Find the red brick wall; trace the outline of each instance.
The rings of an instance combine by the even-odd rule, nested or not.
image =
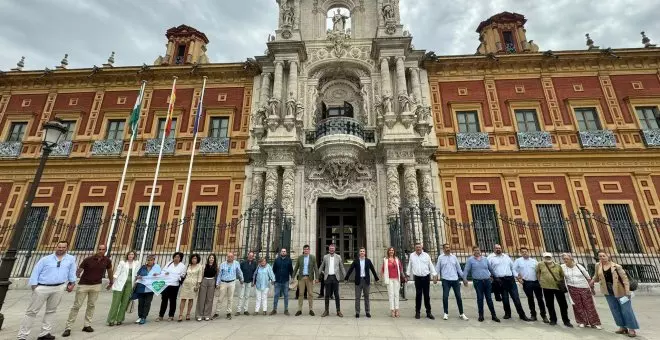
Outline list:
[[[9,182],[0,182],[0,216],[5,216],[5,212],[6,208],[9,203],[9,199],[13,185],[13,183]]]
[[[134,90],[126,91],[109,91],[105,92],[99,115],[98,116],[94,130],[94,134],[98,134],[103,124],[105,112],[109,111],[116,112],[125,112],[128,118],[139,93],[139,87]],[[118,98],[120,97],[126,97],[126,102],[123,104],[117,104]]]
[[[244,93],[245,92],[243,87],[229,87],[227,88],[211,88],[205,90],[204,107],[208,109],[225,107],[234,109],[233,124],[232,131],[240,131],[240,127],[242,116]],[[226,94],[226,100],[221,102],[218,99],[219,94]],[[200,126],[200,131],[204,131],[203,120]]]
[[[538,101],[542,110],[538,114],[539,122],[543,122],[547,126],[552,126],[552,121],[549,112],[541,82],[539,79],[517,79],[515,80],[499,80],[495,81],[498,94],[499,103],[504,125],[511,126],[512,123],[515,123],[515,117],[511,117],[509,106],[506,101]],[[515,86],[524,86],[525,93],[516,93]]]
[[[631,98],[655,96],[660,96],[660,80],[657,75],[653,74],[654,75],[616,75],[610,77],[620,106],[622,114],[626,123],[632,123],[636,121],[632,116],[636,113],[631,113],[626,99],[627,97]],[[644,89],[638,90],[634,89],[632,85],[635,81],[641,82]]]
[[[150,192],[145,192],[145,188],[152,185],[152,180],[146,180],[144,181],[138,181],[135,183],[130,202],[130,208],[123,213],[127,214],[131,219],[137,218],[137,212],[140,206],[147,206],[150,198]],[[164,203],[160,210],[158,223],[169,223],[170,207],[174,180],[158,180],[158,186],[161,186],[160,194],[154,197],[154,203]],[[118,239],[121,239],[122,244],[130,244],[135,230],[126,228],[122,235],[118,235]],[[156,239],[153,245],[162,244],[165,235],[156,235]]]
[[[189,120],[190,110],[192,103],[192,99],[194,90],[191,88],[186,89],[176,89],[176,99],[174,105],[174,110],[173,117],[177,119],[176,128],[178,132],[186,132]],[[167,99],[171,93],[171,89],[166,89],[162,90],[156,90],[153,92],[150,107],[150,112],[147,118],[144,133],[152,133],[152,128],[156,126],[154,123],[154,115],[156,111],[162,112],[167,110],[169,106]]]
[[[26,120],[33,121],[30,130],[26,132],[26,136],[35,136],[48,95],[45,93],[43,94],[19,94],[11,96],[5,112],[5,114],[0,122],[0,126],[3,126],[7,123],[8,113],[13,120],[19,117]],[[29,107],[22,107],[23,99],[30,99],[31,101]],[[22,113],[19,115],[12,115],[15,113]]]
[[[36,196],[33,202],[34,207],[45,204],[49,204],[48,217],[57,217],[57,210],[63,193],[65,182],[42,182],[39,185]],[[40,244],[45,245],[50,244],[51,240],[51,237],[56,230],[52,224],[47,223],[44,227],[43,236]],[[43,192],[43,190],[48,188],[52,189],[52,194],[48,197],[39,197]],[[29,188],[29,186],[25,188]]]
[[[219,220],[216,220],[216,224],[221,224],[230,222],[228,218],[229,201],[230,180],[193,180],[191,183],[186,215],[196,214],[193,204],[202,205],[207,202],[210,205],[216,205],[218,201],[221,203]],[[217,194],[211,195],[202,195],[202,185],[207,186],[217,186]],[[192,229],[184,229],[182,236],[182,244],[187,244],[189,239],[191,238]],[[183,194],[180,194],[175,198],[177,206],[181,205],[183,200]],[[216,241],[220,241],[220,237],[216,237]]]
[[[76,135],[80,134],[84,134],[92,107],[94,101],[95,93],[93,92],[82,92],[78,93],[66,93],[58,94],[55,101],[52,113],[53,118],[57,118],[59,113],[63,111],[76,111],[76,113],[80,112],[81,116],[77,126],[76,127]],[[78,98],[77,105],[68,105],[71,98]]]
[[[118,181],[95,181],[91,182],[87,181],[80,184],[79,191],[76,204],[74,206],[71,223],[77,223],[81,217],[82,211],[81,204],[88,203],[95,203],[91,205],[99,205],[106,204],[102,218],[104,222],[99,233],[102,237],[98,240],[101,244],[106,242],[106,235],[108,234],[110,223],[108,223],[112,215],[117,191]],[[90,191],[91,187],[105,187],[105,193],[101,196],[90,196]]]
[[[469,103],[480,103],[482,110],[482,117],[478,117],[482,120],[484,126],[492,127],[491,114],[487,104],[487,100],[484,82],[482,81],[458,81],[456,82],[439,82],[439,90],[442,98],[444,126],[449,128],[453,126],[453,120],[451,107],[451,103],[458,103],[462,102]],[[468,95],[462,96],[458,95],[458,88],[467,88]]]
[[[570,112],[566,102],[567,99],[580,99],[599,100],[606,123],[610,124],[613,123],[612,115],[607,106],[602,89],[600,85],[600,80],[596,77],[554,77],[552,78],[563,119],[565,125],[572,125],[572,112]],[[573,84],[582,84],[582,86],[584,91],[578,92],[574,91]],[[600,123],[604,125],[605,121]]]

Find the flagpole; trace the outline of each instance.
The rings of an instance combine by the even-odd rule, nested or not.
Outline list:
[[[164,146],[165,140],[167,137],[166,131],[163,131],[157,164],[151,189],[150,199],[147,212],[146,218],[145,229],[143,235],[138,263],[142,263],[144,250],[146,242],[146,239],[150,225],[151,214],[156,190],[156,186],[158,178],[159,172]],[[170,107],[168,110],[168,119],[172,118],[170,116],[174,107],[175,95],[175,87],[177,78],[175,75],[173,82],[172,90],[170,97]],[[167,126],[164,128],[167,129]]]
[[[177,233],[178,234],[177,239],[176,251],[179,252],[182,236],[183,226],[186,221],[186,216],[187,204],[189,196],[190,187],[191,183],[191,178],[193,165],[196,148],[196,144],[198,135],[197,131],[199,122],[198,123],[197,119],[201,118],[197,116],[203,114],[199,111],[194,119],[196,120],[192,148],[188,172],[184,195],[181,217],[179,221],[179,225]],[[203,85],[198,105],[198,110],[202,107],[206,84],[207,76],[203,76]]]
[[[127,154],[121,178],[118,187],[115,201],[111,217],[112,217],[110,230],[106,245],[107,252],[106,255],[110,255],[112,239],[114,235],[114,230],[119,216],[118,212],[122,193],[128,166],[130,158],[132,152],[132,148],[136,133],[136,130],[132,130]],[[146,82],[147,81],[143,80],[139,94],[137,100],[141,109]]]

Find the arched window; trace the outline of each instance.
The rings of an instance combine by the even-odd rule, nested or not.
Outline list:
[[[322,101],[322,119],[332,118],[337,117],[347,117],[354,118],[354,114],[353,107],[350,103],[344,102],[343,106],[333,106],[329,107]]]

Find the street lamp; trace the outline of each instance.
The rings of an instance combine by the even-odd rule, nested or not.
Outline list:
[[[32,182],[17,223],[11,238],[9,246],[5,253],[0,264],[0,311],[4,303],[9,286],[12,283],[9,281],[16,259],[17,249],[21,238],[25,228],[26,221],[38,188],[45,165],[46,161],[52,150],[59,143],[64,140],[68,130],[61,120],[55,119],[54,121],[48,122],[43,125],[42,155],[33,181]],[[0,330],[4,321],[4,315],[0,312]]]

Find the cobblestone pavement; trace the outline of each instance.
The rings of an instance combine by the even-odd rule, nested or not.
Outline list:
[[[155,297],[148,322],[144,325],[133,324],[136,318],[136,311],[128,315],[125,325],[110,327],[104,324],[111,299],[110,292],[103,292],[99,298],[93,323],[94,333],[81,333],[84,313],[82,308],[69,339],[137,339],[141,340],[158,339],[189,339],[193,340],[222,339],[242,340],[247,339],[328,339],[337,340],[360,339],[521,339],[545,340],[566,339],[623,339],[627,337],[614,334],[615,326],[603,297],[596,297],[597,307],[605,330],[567,328],[560,326],[551,327],[541,322],[527,323],[515,319],[503,320],[500,325],[488,320],[480,324],[476,319],[476,300],[469,298],[464,299],[465,312],[471,320],[463,321],[458,319],[455,302],[450,300],[450,320],[442,321],[442,302],[436,298],[432,302],[436,320],[413,319],[414,300],[402,301],[401,319],[389,318],[388,302],[380,298],[372,302],[372,318],[368,319],[363,314],[358,320],[354,316],[354,301],[347,299],[342,300],[344,318],[339,318],[333,313],[334,303],[330,307],[331,315],[325,318],[320,317],[323,301],[315,300],[315,317],[307,316],[305,302],[303,316],[293,317],[298,303],[291,301],[291,316],[283,316],[282,302],[277,316],[236,316],[231,320],[220,319],[207,322],[188,321],[180,322],[155,322],[161,297]],[[634,297],[634,306],[641,328],[638,339],[660,339],[660,297],[650,296]],[[5,319],[3,328],[0,332],[0,339],[16,339],[17,330],[29,300],[30,292],[26,290],[10,290],[3,308]],[[58,310],[53,335],[60,339],[69,310],[73,303],[74,294],[65,294]],[[30,339],[37,339],[40,323],[35,322]],[[496,304],[499,316],[503,315],[501,304]],[[250,309],[255,306],[252,298]],[[41,319],[43,309],[37,319]],[[522,301],[526,309],[526,301]]]

